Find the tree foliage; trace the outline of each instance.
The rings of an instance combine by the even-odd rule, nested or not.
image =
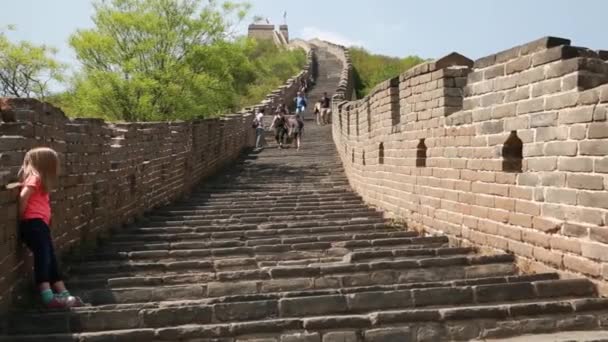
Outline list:
[[[370,53],[362,48],[353,47],[349,49],[351,59],[355,72],[355,88],[357,93],[357,97],[361,98],[368,94],[374,86],[383,81],[395,77],[414,66],[426,61],[418,56],[410,56],[403,58],[392,57]]]
[[[277,86],[297,71],[304,63],[303,52],[280,51],[274,45],[242,38],[235,39],[232,32],[234,25],[246,15],[248,8],[247,4],[196,0],[106,0],[95,3],[94,28],[77,31],[69,40],[83,68],[72,80],[70,89],[55,100],[71,116],[103,117],[110,120],[141,121],[183,119],[218,115],[261,100],[260,94]]]
[[[4,32],[0,31],[0,97],[25,97],[38,98],[44,100],[49,94],[49,86],[51,82],[56,81],[61,82],[63,79],[63,74],[65,66],[55,59],[56,49],[43,45],[37,45],[24,41],[14,43],[10,41]]]

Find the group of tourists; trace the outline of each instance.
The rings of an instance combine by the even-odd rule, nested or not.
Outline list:
[[[274,111],[272,122],[269,129],[274,130],[275,136],[275,140],[279,149],[284,148],[287,139],[291,139],[295,145],[296,149],[300,150],[302,146],[301,139],[304,126],[304,114],[307,107],[308,101],[303,92],[299,91],[294,99],[295,111],[294,115],[290,114],[288,108],[284,103],[280,103]],[[318,125],[324,125],[329,123],[329,117],[331,113],[331,100],[325,92],[323,96],[315,105],[315,112],[316,120]],[[257,110],[252,125],[256,130],[256,150],[262,149],[264,133],[263,120],[265,112],[263,108]]]

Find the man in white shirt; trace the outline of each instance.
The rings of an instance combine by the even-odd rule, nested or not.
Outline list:
[[[261,109],[257,109],[253,123],[253,126],[256,130],[256,142],[255,149],[258,150],[262,149],[262,145],[265,131],[263,125],[264,108],[259,108]]]

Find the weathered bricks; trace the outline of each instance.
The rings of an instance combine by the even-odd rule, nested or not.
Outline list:
[[[608,215],[608,198],[605,194],[608,184],[608,127],[605,122],[608,97],[608,70],[595,52],[583,48],[571,47],[568,40],[547,38],[479,59],[469,71],[463,87],[463,109],[440,121],[418,115],[415,122],[407,120],[404,132],[390,135],[377,131],[362,140],[339,134],[335,138],[336,144],[368,149],[377,141],[394,140],[405,146],[415,146],[420,138],[427,141],[426,161],[417,167],[405,160],[417,158],[415,150],[402,149],[401,154],[385,160],[383,174],[378,173],[368,165],[345,163],[348,176],[356,190],[371,203],[392,213],[414,226],[431,231],[439,230],[453,235],[456,240],[520,251],[524,257],[569,270],[583,262],[585,255],[595,255],[589,249],[581,248],[579,239],[589,238],[590,229],[594,231],[593,239],[603,240],[603,231]],[[495,191],[500,175],[513,169],[517,173],[516,183],[506,193]],[[598,278],[597,264],[588,258],[590,266],[581,268],[581,273]],[[509,134],[516,134],[522,143],[512,152],[508,147]],[[402,93],[424,79],[418,76],[416,82],[407,82],[402,76],[399,87]],[[464,180],[472,182],[471,186],[457,189],[451,184]],[[558,235],[551,242],[546,235],[537,235],[527,229]],[[383,96],[367,99],[372,109]],[[453,87],[457,84],[444,81],[433,86]],[[535,249],[520,244],[519,238],[534,245]],[[373,109],[370,117],[387,115]],[[559,251],[578,254],[578,260]],[[448,176],[448,170],[459,170],[459,174]],[[425,90],[420,89],[416,96],[423,99]],[[510,160],[512,153],[522,160]],[[507,200],[526,200],[514,202],[510,207]],[[393,199],[408,198],[402,202]],[[460,120],[467,115],[470,120]],[[421,111],[414,107],[413,113]],[[524,231],[518,232],[512,226]]]

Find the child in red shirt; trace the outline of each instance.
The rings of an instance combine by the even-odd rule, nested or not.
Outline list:
[[[54,250],[52,238],[49,227],[51,220],[51,211],[49,193],[56,183],[59,170],[59,159],[57,153],[49,148],[36,148],[27,152],[19,174],[22,184],[19,201],[20,227],[20,234],[22,239],[34,255],[34,263],[35,279],[40,291],[43,303],[49,308],[66,308],[83,305],[79,298],[71,296],[67,290],[60,274]]]

